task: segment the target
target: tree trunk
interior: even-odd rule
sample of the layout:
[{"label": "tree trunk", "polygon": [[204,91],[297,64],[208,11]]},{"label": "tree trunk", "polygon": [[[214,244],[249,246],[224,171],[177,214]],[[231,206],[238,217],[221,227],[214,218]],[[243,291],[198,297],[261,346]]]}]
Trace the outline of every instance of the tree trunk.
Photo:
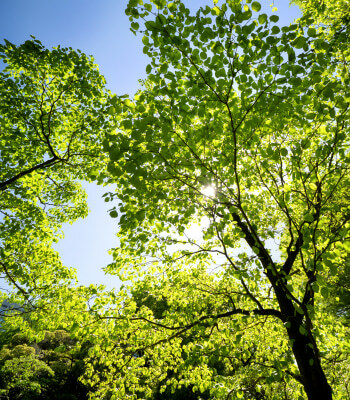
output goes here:
[{"label": "tree trunk", "polygon": [[316,342],[313,337],[311,332],[306,330],[305,326],[303,326],[303,315],[298,314],[291,299],[289,299],[284,291],[278,284],[274,286],[276,295],[284,321],[286,325],[289,339],[291,343],[292,350],[296,360],[301,377],[303,386],[309,400],[332,400],[332,390],[323,371],[319,357]]},{"label": "tree trunk", "polygon": [[292,350],[295,357],[302,380],[305,391],[309,400],[332,400],[332,389],[328,383],[320,362],[317,352],[317,347],[315,350],[315,341],[309,337],[310,333],[305,335],[300,332],[300,328],[302,325],[299,317],[294,317],[288,319],[291,325],[287,329],[289,338],[293,344],[292,345]]}]

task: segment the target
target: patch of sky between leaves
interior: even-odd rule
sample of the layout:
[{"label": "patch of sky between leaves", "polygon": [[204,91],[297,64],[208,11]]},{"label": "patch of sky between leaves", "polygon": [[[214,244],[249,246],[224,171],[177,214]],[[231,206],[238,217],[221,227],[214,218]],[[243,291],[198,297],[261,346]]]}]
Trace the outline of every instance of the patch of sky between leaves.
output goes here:
[{"label": "patch of sky between leaves", "polygon": [[88,196],[89,215],[85,219],[80,219],[72,224],[64,224],[63,228],[64,234],[64,238],[54,245],[55,249],[60,253],[63,264],[68,267],[77,268],[78,284],[82,285],[99,284],[106,285],[107,289],[119,287],[120,283],[118,279],[104,273],[102,268],[106,266],[113,261],[113,257],[109,254],[109,250],[118,246],[118,240],[116,236],[118,229],[118,225],[115,219],[111,218],[109,214],[110,204],[105,202],[102,196],[104,193],[115,190],[114,185],[104,186],[99,186],[94,183],[81,182],[83,187],[86,191]]}]

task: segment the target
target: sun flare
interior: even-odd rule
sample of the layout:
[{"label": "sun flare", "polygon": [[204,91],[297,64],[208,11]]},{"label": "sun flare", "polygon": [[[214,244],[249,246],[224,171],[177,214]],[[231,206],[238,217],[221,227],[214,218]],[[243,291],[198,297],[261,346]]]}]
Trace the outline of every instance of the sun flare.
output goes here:
[{"label": "sun flare", "polygon": [[207,186],[201,189],[201,194],[205,196],[211,198],[215,197],[216,193],[216,190],[214,186],[210,185]]}]

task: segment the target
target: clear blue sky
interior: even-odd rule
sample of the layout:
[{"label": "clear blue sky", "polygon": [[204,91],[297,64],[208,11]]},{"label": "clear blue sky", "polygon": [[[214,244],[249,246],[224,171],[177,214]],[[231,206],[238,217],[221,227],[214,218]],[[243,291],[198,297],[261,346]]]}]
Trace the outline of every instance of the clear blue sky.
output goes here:
[{"label": "clear blue sky", "polygon": [[[49,48],[57,45],[79,49],[89,55],[93,55],[101,73],[106,77],[108,87],[111,91],[120,95],[126,93],[133,94],[139,87],[138,80],[146,77],[145,68],[148,62],[147,57],[143,54],[141,38],[133,35],[129,29],[129,21],[123,12],[128,0],[0,0],[0,39],[6,39],[16,44],[22,43],[33,35]],[[107,210],[110,206],[101,197],[107,189],[90,184],[84,186],[87,190],[90,213],[88,217],[73,224],[65,226],[65,237],[57,247],[65,264],[77,268],[79,281],[83,284],[102,283],[110,287],[119,285],[116,277],[105,276],[101,268],[111,262],[111,257],[107,254],[107,250],[117,245],[115,234],[118,228],[115,220],[109,217]],[[289,0],[275,0],[274,4],[279,10],[275,13],[280,16],[280,25],[287,25],[301,15],[297,7],[289,7]],[[211,4],[211,0],[184,0],[193,11],[202,5]],[[269,10],[273,0],[260,0],[265,12]]]}]

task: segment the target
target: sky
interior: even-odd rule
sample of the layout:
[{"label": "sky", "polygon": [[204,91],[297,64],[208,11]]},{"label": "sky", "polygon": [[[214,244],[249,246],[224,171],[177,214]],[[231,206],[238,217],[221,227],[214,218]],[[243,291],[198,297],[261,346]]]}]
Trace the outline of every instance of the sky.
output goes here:
[{"label": "sky", "polygon": [[[134,94],[139,87],[139,79],[146,78],[145,68],[148,63],[147,57],[143,54],[141,37],[133,34],[129,29],[129,21],[124,12],[128,0],[0,0],[0,40],[6,39],[15,44],[22,43],[33,35],[49,48],[59,45],[79,49],[88,55],[92,55],[99,66],[100,73],[105,76],[108,88],[115,94]],[[118,287],[120,283],[116,277],[105,275],[102,268],[113,260],[108,253],[109,249],[118,246],[116,235],[118,228],[116,220],[111,218],[108,213],[111,203],[105,203],[102,196],[109,189],[92,184],[82,183],[88,194],[88,201],[90,212],[88,217],[73,224],[64,226],[64,237],[56,247],[65,265],[77,268],[79,283],[86,285],[91,283],[105,284],[107,288]],[[271,13],[272,7],[277,7],[281,25],[287,25],[300,16],[300,10],[295,6],[289,8],[289,0],[261,0],[262,11]],[[194,11],[203,5],[212,4],[211,0],[184,0],[185,4]]]}]

